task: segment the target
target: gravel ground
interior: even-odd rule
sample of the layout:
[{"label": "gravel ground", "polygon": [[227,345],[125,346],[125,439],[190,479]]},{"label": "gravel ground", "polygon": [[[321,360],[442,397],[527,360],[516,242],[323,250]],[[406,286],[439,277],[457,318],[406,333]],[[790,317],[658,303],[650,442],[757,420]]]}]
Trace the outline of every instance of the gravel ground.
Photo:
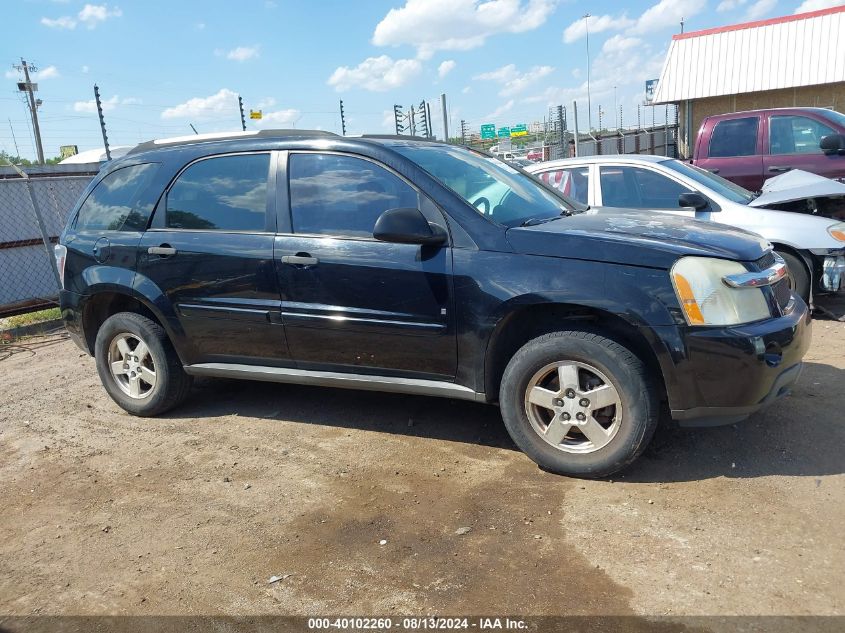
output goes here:
[{"label": "gravel ground", "polygon": [[845,456],[844,323],[818,320],[805,372],[792,395],[741,425],[701,430],[661,429],[643,459],[613,481],[581,481],[543,473],[511,444],[494,407],[440,399],[221,380],[199,381],[186,405],[158,419],[141,419],[124,414],[102,391],[93,361],[62,336],[42,337],[0,349],[0,615],[289,614],[591,614],[656,616],[715,615],[843,615],[845,611]]}]

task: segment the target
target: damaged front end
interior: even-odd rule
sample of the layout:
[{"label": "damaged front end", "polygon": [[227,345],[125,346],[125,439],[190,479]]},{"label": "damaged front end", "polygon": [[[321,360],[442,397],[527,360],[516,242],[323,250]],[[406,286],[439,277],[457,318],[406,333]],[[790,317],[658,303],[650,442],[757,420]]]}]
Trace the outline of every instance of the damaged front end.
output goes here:
[{"label": "damaged front end", "polygon": [[772,178],[765,182],[759,196],[748,204],[752,207],[774,209],[845,220],[845,183],[801,170],[793,170],[782,175]]}]

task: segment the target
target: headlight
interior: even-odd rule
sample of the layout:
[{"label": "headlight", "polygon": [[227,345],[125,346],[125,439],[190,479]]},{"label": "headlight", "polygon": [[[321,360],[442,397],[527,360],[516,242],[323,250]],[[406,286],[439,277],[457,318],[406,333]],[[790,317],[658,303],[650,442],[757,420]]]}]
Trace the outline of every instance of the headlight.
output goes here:
[{"label": "headlight", "polygon": [[845,242],[845,222],[840,222],[829,226],[827,230],[830,235],[836,240],[841,242]]},{"label": "headlight", "polygon": [[769,308],[764,295],[760,288],[731,288],[722,281],[726,275],[744,274],[749,272],[740,262],[703,257],[685,257],[676,262],[670,272],[673,285],[687,321],[691,325],[732,325],[750,322],[767,318],[771,316]]}]

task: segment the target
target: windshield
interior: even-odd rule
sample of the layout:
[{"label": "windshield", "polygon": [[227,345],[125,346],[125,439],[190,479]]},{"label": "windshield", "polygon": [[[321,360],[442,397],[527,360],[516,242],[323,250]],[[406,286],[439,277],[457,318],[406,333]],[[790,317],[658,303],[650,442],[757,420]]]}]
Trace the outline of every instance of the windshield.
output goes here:
[{"label": "windshield", "polygon": [[731,201],[742,204],[748,204],[756,197],[753,193],[721,177],[701,168],[676,160],[662,161],[661,165],[689,178]]},{"label": "windshield", "polygon": [[437,145],[397,145],[391,147],[421,167],[437,180],[463,198],[481,214],[498,224],[508,227],[520,226],[529,220],[549,219],[566,214],[576,208],[576,203],[570,203],[561,196],[549,190],[539,181],[498,159],[457,146]]},{"label": "windshield", "polygon": [[819,112],[820,115],[837,125],[845,129],[845,114],[832,110],[828,110],[824,109]]}]

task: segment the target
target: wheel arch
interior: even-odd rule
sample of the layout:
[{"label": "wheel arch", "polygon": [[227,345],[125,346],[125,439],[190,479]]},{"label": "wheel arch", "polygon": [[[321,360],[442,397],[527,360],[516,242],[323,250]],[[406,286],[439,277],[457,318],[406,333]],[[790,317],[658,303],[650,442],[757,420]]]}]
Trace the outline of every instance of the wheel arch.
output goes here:
[{"label": "wheel arch", "polygon": [[666,394],[664,374],[656,348],[658,342],[647,338],[636,324],[607,310],[593,306],[571,303],[541,302],[514,306],[498,322],[488,341],[484,365],[484,387],[488,402],[497,401],[502,376],[506,365],[520,347],[537,336],[570,327],[576,329],[585,327],[595,330],[629,348],[642,359],[660,387],[662,399]]}]

